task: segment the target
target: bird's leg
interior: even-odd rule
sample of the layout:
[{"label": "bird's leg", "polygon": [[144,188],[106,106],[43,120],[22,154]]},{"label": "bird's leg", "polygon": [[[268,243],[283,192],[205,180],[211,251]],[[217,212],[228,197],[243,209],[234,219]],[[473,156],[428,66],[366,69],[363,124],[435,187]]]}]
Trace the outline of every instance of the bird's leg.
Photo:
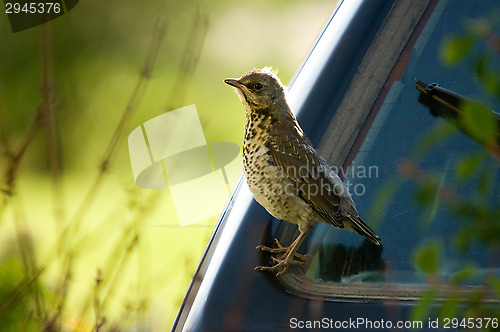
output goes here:
[{"label": "bird's leg", "polygon": [[[308,232],[301,232],[299,235],[289,247],[283,247],[276,238],[275,241],[279,248],[271,248],[262,246],[258,246],[257,249],[259,249],[273,253],[285,253],[279,258],[273,257],[273,262],[278,263],[270,267],[262,266],[258,266],[255,268],[264,271],[273,271],[282,268],[282,270],[276,274],[279,276],[283,274],[287,270],[290,265],[296,265],[301,267],[305,266],[303,261],[308,257],[313,257],[310,255],[302,255],[297,253],[297,251]],[[294,259],[296,256],[299,260]]]}]

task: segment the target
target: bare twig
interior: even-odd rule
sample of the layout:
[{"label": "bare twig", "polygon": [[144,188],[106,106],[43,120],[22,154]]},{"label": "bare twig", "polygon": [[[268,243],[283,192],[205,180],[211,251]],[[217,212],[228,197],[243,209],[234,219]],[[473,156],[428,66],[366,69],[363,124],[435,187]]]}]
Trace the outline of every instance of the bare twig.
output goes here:
[{"label": "bare twig", "polygon": [[140,75],[133,92],[126,107],[125,108],[105,151],[102,158],[97,175],[75,214],[60,236],[61,245],[68,242],[74,232],[78,230],[81,222],[84,218],[90,207],[93,203],[102,185],[104,176],[109,169],[109,166],[115,154],[118,144],[122,141],[124,131],[130,118],[133,114],[142,98],[148,81],[151,76],[152,69],[165,32],[166,26],[164,22],[157,22],[145,61],[141,70]]},{"label": "bare twig", "polygon": [[14,222],[18,246],[21,259],[26,277],[30,280],[33,280],[30,286],[27,290],[31,295],[31,300],[34,302],[36,318],[43,320],[46,315],[46,309],[45,300],[41,292],[39,277],[44,269],[43,267],[38,267],[35,251],[33,239],[26,226],[26,217],[19,198],[14,200],[13,208],[14,216]]},{"label": "bare twig", "polygon": [[41,127],[42,117],[42,105],[39,105],[32,121],[21,141],[15,150],[11,151],[8,147],[5,147],[7,159],[6,165],[3,176],[3,183],[1,187],[1,192],[5,195],[4,196],[0,205],[0,222],[4,211],[15,191],[15,181],[17,172],[21,161],[29,145]]},{"label": "bare twig", "polygon": [[49,22],[40,26],[40,56],[41,62],[40,71],[41,81],[40,86],[42,99],[40,103],[37,107],[36,112],[30,125],[18,146],[12,152],[7,145],[6,137],[2,139],[7,160],[4,172],[1,190],[5,196],[0,203],[0,217],[5,209],[9,202],[9,198],[15,193],[15,181],[17,172],[21,161],[29,145],[42,126],[46,127],[47,148],[53,184],[53,189],[55,208],[57,220],[62,218],[62,197],[59,178],[60,169],[54,115],[55,97],[53,91],[53,68],[51,30],[51,25]]},{"label": "bare twig", "polygon": [[31,276],[27,276],[24,280],[20,282],[18,286],[13,289],[9,294],[5,296],[5,301],[0,304],[0,316],[8,312],[13,308],[30,292],[33,285],[44,270],[41,269],[34,272]]},{"label": "bare twig", "polygon": [[124,271],[123,271],[131,257],[131,253],[137,246],[139,236],[132,226],[127,233],[129,237],[127,240],[125,251],[122,252],[119,259],[118,258],[118,263],[115,268],[112,272],[108,288],[105,295],[104,295],[102,303],[103,307],[107,304],[108,301],[114,293],[115,289],[119,284],[119,279],[125,275]]},{"label": "bare twig", "polygon": [[[128,227],[123,229],[123,233],[120,237],[118,242],[104,265],[106,268],[102,273],[104,276],[106,288],[106,292],[100,304],[101,311],[104,310],[106,303],[114,294],[115,290],[119,285],[120,279],[124,274],[124,269],[131,257],[132,253],[137,247],[139,236],[136,230],[143,226],[148,214],[153,212],[153,209],[148,207],[155,205],[160,196],[158,191],[152,191],[147,200],[145,200],[148,204],[144,206],[135,206],[130,208],[134,215]],[[84,316],[92,302],[91,298],[87,297],[82,303],[80,318]]]},{"label": "bare twig", "polygon": [[101,305],[100,294],[103,281],[102,277],[102,273],[100,269],[97,270],[97,275],[95,280],[94,297],[95,322],[93,331],[98,332],[104,324],[106,320],[105,319],[102,315],[101,309]]},{"label": "bare twig", "polygon": [[44,325],[46,330],[51,331],[56,331],[60,330],[60,322],[64,307],[67,299],[67,295],[70,281],[71,281],[72,262],[72,256],[67,257],[67,262],[65,262],[65,273],[61,277],[58,287],[56,291],[56,301],[55,312],[48,317]]},{"label": "bare twig", "polygon": [[186,84],[192,76],[198,62],[201,51],[205,38],[208,27],[208,20],[206,16],[201,13],[199,8],[197,8],[191,25],[189,34],[186,40],[182,54],[178,73],[166,107],[164,108],[168,111],[178,108],[186,93]]},{"label": "bare twig", "polygon": [[52,51],[53,49],[51,24],[43,24],[40,28],[40,35],[41,83],[40,82],[42,98],[41,107],[40,111],[43,117],[43,125],[45,129],[45,133],[48,162],[51,176],[54,214],[55,220],[57,225],[61,225],[65,219],[64,202],[64,195],[62,191],[60,175],[61,171],[60,145],[58,139],[55,111],[56,111],[56,102]]}]

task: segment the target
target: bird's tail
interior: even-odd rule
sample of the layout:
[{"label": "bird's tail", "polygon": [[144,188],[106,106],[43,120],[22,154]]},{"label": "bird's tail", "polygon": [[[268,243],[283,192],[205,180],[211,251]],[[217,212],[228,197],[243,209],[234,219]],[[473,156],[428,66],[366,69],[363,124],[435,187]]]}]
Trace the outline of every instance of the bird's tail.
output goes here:
[{"label": "bird's tail", "polygon": [[349,229],[369,239],[374,243],[377,245],[381,245],[382,241],[378,235],[358,216],[354,217],[349,217],[349,222],[345,225],[347,229]]}]

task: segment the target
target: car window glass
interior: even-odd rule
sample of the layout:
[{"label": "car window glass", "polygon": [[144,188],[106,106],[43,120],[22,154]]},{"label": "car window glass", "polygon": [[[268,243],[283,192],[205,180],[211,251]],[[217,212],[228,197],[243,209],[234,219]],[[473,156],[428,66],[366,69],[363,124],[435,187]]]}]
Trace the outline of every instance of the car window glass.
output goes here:
[{"label": "car window glass", "polygon": [[[475,60],[473,56],[457,66],[445,66],[440,56],[440,47],[447,36],[465,34],[467,20],[490,17],[495,13],[500,18],[500,2],[493,1],[440,1],[409,52],[410,58],[400,79],[389,83],[390,88],[379,108],[373,109],[360,134],[364,138],[358,149],[353,147],[349,157],[353,164],[343,175],[359,211],[366,223],[374,228],[383,241],[383,247],[376,246],[355,233],[339,230],[327,224],[319,223],[310,235],[307,250],[314,258],[305,273],[308,277],[322,281],[331,281],[343,283],[362,282],[377,282],[407,284],[421,284],[426,282],[425,276],[415,268],[413,252],[423,243],[435,241],[442,250],[444,264],[440,268],[440,277],[450,278],[465,265],[472,264],[478,267],[480,272],[472,284],[479,284],[487,273],[498,270],[498,262],[487,249],[478,244],[471,247],[465,252],[458,251],[454,238],[459,230],[459,221],[449,206],[443,202],[439,202],[425,216],[415,198],[417,184],[401,174],[399,167],[406,160],[412,160],[416,147],[430,130],[446,120],[432,115],[427,108],[418,101],[419,92],[415,87],[415,83],[420,80],[429,83],[438,83],[442,86],[485,104],[495,110],[500,111],[498,103],[486,94],[474,75]],[[418,166],[436,175],[442,187],[451,186],[457,188],[457,194],[466,196],[476,189],[482,173],[478,172],[477,179],[461,184],[457,187],[456,168],[462,158],[483,152],[485,148],[459,131],[450,137],[431,147],[419,161]],[[369,219],[374,202],[388,180],[393,182],[397,188],[378,225],[373,225]],[[499,202],[500,194],[498,164],[491,155],[483,164],[484,172],[492,172],[496,174],[490,199],[495,202]],[[479,43],[471,53],[480,54],[487,45]],[[493,61],[499,62],[498,55]]]}]

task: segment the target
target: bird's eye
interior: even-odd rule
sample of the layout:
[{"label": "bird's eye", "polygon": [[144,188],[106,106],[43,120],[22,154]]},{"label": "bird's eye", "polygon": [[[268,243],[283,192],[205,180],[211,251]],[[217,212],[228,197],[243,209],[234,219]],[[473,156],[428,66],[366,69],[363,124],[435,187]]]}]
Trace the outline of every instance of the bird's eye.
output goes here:
[{"label": "bird's eye", "polygon": [[255,83],[254,85],[254,89],[257,90],[257,91],[262,89],[263,88],[263,84],[259,83]]}]

